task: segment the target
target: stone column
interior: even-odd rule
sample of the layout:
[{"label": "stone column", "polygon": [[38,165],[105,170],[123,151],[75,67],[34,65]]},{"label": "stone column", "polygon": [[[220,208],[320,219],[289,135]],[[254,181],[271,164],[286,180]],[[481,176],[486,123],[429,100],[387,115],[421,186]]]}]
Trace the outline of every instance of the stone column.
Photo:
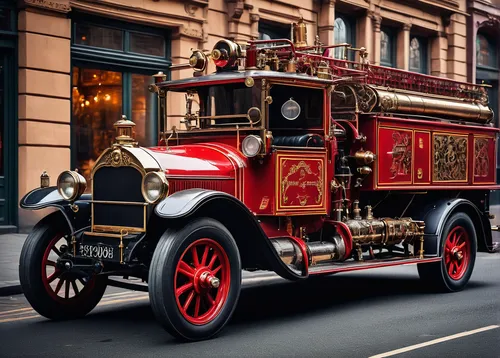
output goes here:
[{"label": "stone column", "polygon": [[410,43],[410,36],[411,24],[406,23],[399,32],[397,36],[397,49],[396,64],[397,68],[405,70],[409,70]]},{"label": "stone column", "polygon": [[357,47],[365,47],[368,52],[368,59],[372,64],[374,61],[374,55],[375,49],[373,37],[374,31],[374,26],[372,23],[372,18],[368,12],[366,15],[358,20],[359,27],[359,31],[357,31],[357,37],[356,41]]},{"label": "stone column", "polygon": [[322,43],[327,44],[334,44],[334,34],[335,12],[335,6],[336,0],[323,0],[321,6],[321,10],[319,16],[318,30],[318,34]]},{"label": "stone column", "polygon": [[458,14],[453,14],[451,17],[450,24],[448,27],[448,46],[447,61],[448,59],[447,73],[448,77],[456,80],[463,81],[467,81],[466,51],[466,19],[464,15]]},{"label": "stone column", "polygon": [[381,51],[381,27],[382,17],[377,15],[372,15],[372,20],[374,33],[373,38],[373,63],[376,65],[380,65]]},{"label": "stone column", "polygon": [[[71,65],[70,54],[71,22],[66,15],[70,10],[69,0],[49,1],[21,0],[18,18],[19,46],[19,86],[18,103],[19,125],[19,164],[18,173],[20,198],[33,189],[40,186],[40,175],[45,169],[50,176],[50,185],[56,185],[57,178],[61,171],[70,169],[70,145]],[[19,209],[19,225],[21,229],[32,226],[41,216],[46,215],[48,211],[28,211]]]},{"label": "stone column", "polygon": [[447,74],[447,62],[448,40],[446,34],[443,32],[439,32],[438,35],[431,40],[431,51],[430,55],[431,61],[431,75],[436,76],[441,76],[445,77]]}]

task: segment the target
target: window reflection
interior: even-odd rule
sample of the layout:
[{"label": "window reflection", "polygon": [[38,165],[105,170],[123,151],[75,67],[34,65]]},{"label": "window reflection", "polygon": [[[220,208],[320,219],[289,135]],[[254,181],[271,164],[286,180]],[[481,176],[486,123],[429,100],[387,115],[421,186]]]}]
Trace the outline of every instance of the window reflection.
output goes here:
[{"label": "window reflection", "polygon": [[497,57],[495,46],[492,40],[482,34],[478,34],[476,38],[476,49],[477,65],[488,66],[493,67],[497,67],[496,60],[496,55]]},{"label": "window reflection", "polygon": [[72,107],[73,127],[75,131],[75,143],[76,157],[79,170],[89,184],[91,170],[98,156],[113,142],[115,135],[114,123],[121,118],[122,108],[122,74],[118,72],[73,67]]},{"label": "window reflection", "polygon": [[413,38],[410,43],[410,69],[413,70],[419,71],[421,68],[421,55],[420,44],[417,38]]},{"label": "window reflection", "polygon": [[390,46],[390,38],[388,34],[384,31],[381,31],[381,61],[388,63],[392,62],[391,59],[392,53],[391,55]]},{"label": "window reflection", "polygon": [[130,52],[133,52],[147,55],[158,56],[165,56],[165,40],[163,37],[152,35],[133,32],[130,32]]},{"label": "window reflection", "polygon": [[[345,23],[343,19],[341,18],[337,18],[334,23],[334,44],[347,43],[347,28]],[[343,59],[344,57],[344,53],[345,49],[343,47],[339,47],[334,49],[334,57],[338,59]]]},{"label": "window reflection", "polygon": [[83,24],[76,24],[75,44],[105,48],[116,50],[123,50],[123,32],[120,30]]},{"label": "window reflection", "polygon": [[148,90],[148,86],[153,83],[153,78],[150,76],[136,74],[132,74],[132,116],[131,120],[136,123],[135,130],[135,137],[140,146],[153,146],[155,143],[155,137],[157,129],[155,126],[156,121],[154,111],[155,98],[153,93]]}]

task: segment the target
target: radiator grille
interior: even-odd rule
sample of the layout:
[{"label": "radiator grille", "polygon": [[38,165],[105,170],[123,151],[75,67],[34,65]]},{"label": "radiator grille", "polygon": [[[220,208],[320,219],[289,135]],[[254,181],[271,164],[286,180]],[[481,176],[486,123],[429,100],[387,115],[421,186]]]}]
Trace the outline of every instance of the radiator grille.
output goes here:
[{"label": "radiator grille", "polygon": [[[142,180],[142,174],[137,170],[132,167],[102,167],[96,171],[93,177],[93,202],[93,222],[93,226],[104,227],[114,227],[143,228],[145,224],[144,211],[145,213],[144,200],[141,190]],[[117,202],[137,203],[139,205],[124,205]]]}]

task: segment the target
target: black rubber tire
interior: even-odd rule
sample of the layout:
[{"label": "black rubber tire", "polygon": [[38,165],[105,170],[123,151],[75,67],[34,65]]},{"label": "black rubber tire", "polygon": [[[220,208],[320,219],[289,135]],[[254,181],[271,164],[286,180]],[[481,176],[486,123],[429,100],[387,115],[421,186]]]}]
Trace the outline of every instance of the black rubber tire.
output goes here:
[{"label": "black rubber tire", "polygon": [[[197,341],[211,338],[221,331],[230,319],[236,307],[239,298],[241,285],[241,261],[237,245],[230,232],[218,221],[208,218],[197,218],[178,230],[169,229],[162,235],[154,252],[150,268],[148,282],[150,303],[155,316],[164,329],[173,336],[183,341]],[[209,238],[217,242],[224,250],[229,260],[230,272],[230,279],[229,292],[223,307],[215,318],[206,324],[202,325],[196,325],[189,322],[179,311],[174,292],[174,277],[177,265],[184,251],[193,243],[202,238]]]},{"label": "black rubber tire", "polygon": [[[472,274],[475,262],[477,249],[477,238],[473,222],[467,214],[459,212],[454,214],[447,220],[440,238],[440,253],[442,257],[442,261],[423,264],[418,264],[417,267],[420,278],[426,287],[434,291],[443,292],[455,292],[463,290],[469,281]],[[466,231],[468,235],[470,244],[470,252],[469,263],[463,276],[457,280],[451,278],[446,267],[445,260],[444,247],[449,233],[457,226],[463,227]]]},{"label": "black rubber tire", "polygon": [[42,280],[42,262],[45,251],[52,240],[58,235],[63,234],[67,234],[67,227],[65,222],[60,221],[65,219],[61,217],[60,213],[56,212],[43,219],[36,225],[28,236],[23,246],[20,257],[19,268],[19,276],[22,290],[25,296],[35,311],[47,318],[54,320],[66,320],[79,318],[84,316],[90,312],[100,301],[106,289],[107,283],[106,277],[95,277],[95,279],[93,287],[87,286],[77,295],[68,299],[55,300],[49,293]]}]

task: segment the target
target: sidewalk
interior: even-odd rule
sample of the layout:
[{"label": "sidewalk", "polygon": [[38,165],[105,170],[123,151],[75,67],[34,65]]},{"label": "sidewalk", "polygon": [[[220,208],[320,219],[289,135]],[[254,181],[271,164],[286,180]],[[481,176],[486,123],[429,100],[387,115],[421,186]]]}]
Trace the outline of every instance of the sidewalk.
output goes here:
[{"label": "sidewalk", "polygon": [[22,293],[19,281],[19,258],[22,247],[27,236],[26,234],[5,234],[0,236],[0,296],[13,295]]}]

